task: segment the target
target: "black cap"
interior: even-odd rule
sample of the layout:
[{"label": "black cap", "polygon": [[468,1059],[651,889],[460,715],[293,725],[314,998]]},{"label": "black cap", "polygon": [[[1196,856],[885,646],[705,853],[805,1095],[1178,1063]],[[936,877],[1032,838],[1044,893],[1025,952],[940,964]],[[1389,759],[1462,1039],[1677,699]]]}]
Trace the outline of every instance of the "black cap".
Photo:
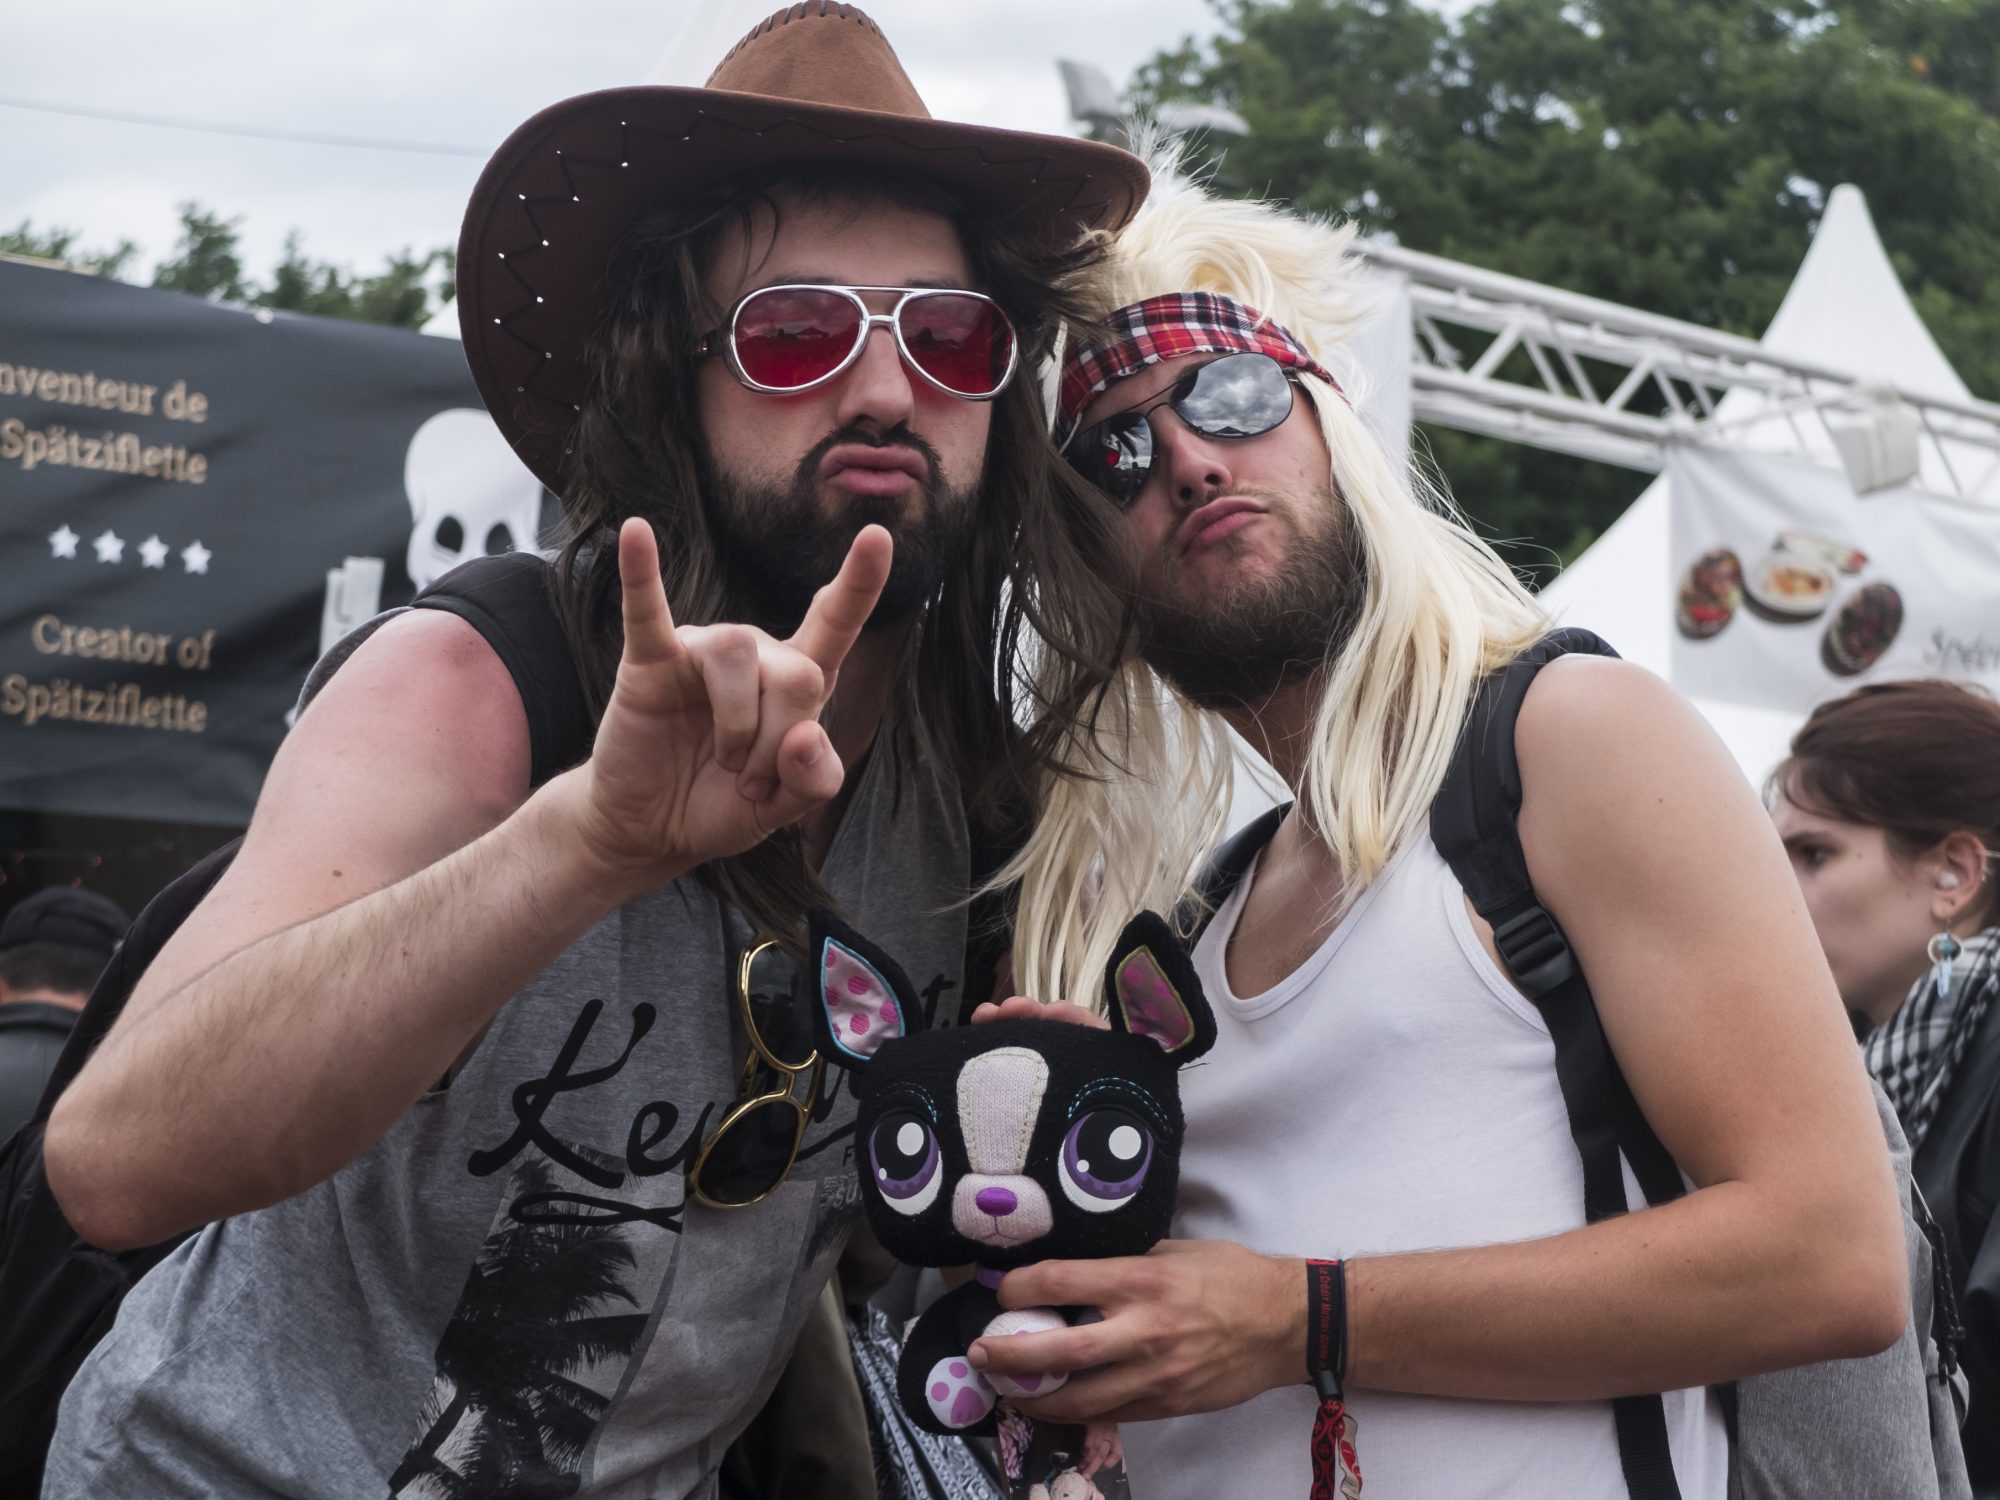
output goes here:
[{"label": "black cap", "polygon": [[0,923],[0,951],[36,942],[64,946],[110,956],[126,932],[131,920],[117,904],[101,894],[79,888],[53,887],[40,890],[13,907]]}]

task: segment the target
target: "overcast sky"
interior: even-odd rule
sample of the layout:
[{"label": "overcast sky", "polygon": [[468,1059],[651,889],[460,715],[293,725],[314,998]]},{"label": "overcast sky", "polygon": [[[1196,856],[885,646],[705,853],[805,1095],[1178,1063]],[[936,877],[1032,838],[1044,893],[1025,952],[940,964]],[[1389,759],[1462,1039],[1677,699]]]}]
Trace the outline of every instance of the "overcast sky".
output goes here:
[{"label": "overcast sky", "polygon": [[[0,179],[0,231],[22,223],[79,230],[90,249],[135,239],[148,269],[177,239],[176,204],[189,199],[241,220],[245,259],[254,278],[266,278],[288,232],[299,230],[309,256],[372,271],[389,251],[455,244],[462,210],[483,161],[515,126],[549,103],[580,92],[641,82],[699,84],[736,39],[777,7],[777,0],[351,0],[331,5],[228,4],[225,0],[68,0],[62,4],[10,7],[0,54],[0,138],[8,168]],[[869,4],[935,116],[1058,133],[1072,129],[1054,59],[1061,55],[1097,63],[1121,86],[1154,51],[1218,27],[1204,0],[870,0]],[[258,140],[50,113],[22,103],[255,129],[364,138],[460,149],[467,154],[430,154]]]}]

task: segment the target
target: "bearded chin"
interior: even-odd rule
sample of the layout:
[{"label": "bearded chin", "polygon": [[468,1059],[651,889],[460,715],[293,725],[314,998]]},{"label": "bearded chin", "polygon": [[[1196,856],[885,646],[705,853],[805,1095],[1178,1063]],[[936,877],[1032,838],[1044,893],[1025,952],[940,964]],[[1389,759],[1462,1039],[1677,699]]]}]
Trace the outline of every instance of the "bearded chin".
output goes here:
[{"label": "bearded chin", "polygon": [[962,563],[969,547],[970,519],[980,486],[957,490],[945,483],[935,454],[914,437],[900,445],[920,452],[927,464],[914,517],[906,497],[850,496],[831,515],[821,500],[817,475],[823,454],[837,444],[869,440],[844,431],[827,437],[800,461],[788,486],[759,485],[729,476],[707,463],[705,488],[728,593],[727,619],[746,621],[779,636],[791,634],[803,619],[816,592],[835,577],[855,537],[869,524],[880,524],[893,537],[894,555],[890,576],[865,629],[876,630],[899,624],[918,614]]},{"label": "bearded chin", "polygon": [[1139,655],[1165,682],[1194,706],[1211,711],[1255,709],[1282,688],[1310,676],[1341,653],[1358,622],[1366,596],[1366,558],[1347,543],[1345,525],[1335,525],[1293,550],[1282,574],[1238,590],[1232,597],[1208,601],[1153,597],[1141,600],[1138,609]]}]

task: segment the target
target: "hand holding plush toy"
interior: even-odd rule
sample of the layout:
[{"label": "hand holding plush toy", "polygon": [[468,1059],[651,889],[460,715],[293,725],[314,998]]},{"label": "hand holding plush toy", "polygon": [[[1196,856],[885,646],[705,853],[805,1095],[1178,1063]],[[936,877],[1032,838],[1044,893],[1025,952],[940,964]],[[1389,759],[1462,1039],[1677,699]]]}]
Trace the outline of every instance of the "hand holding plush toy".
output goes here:
[{"label": "hand holding plush toy", "polygon": [[884,1247],[907,1264],[936,1266],[975,1264],[975,1280],[941,1297],[910,1329],[898,1366],[899,1399],[914,1422],[937,1434],[991,1434],[998,1397],[1046,1394],[1067,1380],[1067,1372],[989,1381],[964,1358],[976,1338],[1062,1327],[1071,1320],[1058,1309],[1002,1310],[996,1292],[1003,1271],[1040,1260],[1140,1255],[1167,1235],[1174,1206],[1183,1127],[1176,1072],[1215,1043],[1214,1021],[1184,946],[1159,916],[1142,912],[1121,933],[1104,981],[1110,1030],[1019,1019],[911,1035],[923,1017],[912,987],[894,960],[828,914],[814,912],[810,934],[821,1003],[814,1008],[822,1057],[853,1072],[858,1162],[869,1223]]}]

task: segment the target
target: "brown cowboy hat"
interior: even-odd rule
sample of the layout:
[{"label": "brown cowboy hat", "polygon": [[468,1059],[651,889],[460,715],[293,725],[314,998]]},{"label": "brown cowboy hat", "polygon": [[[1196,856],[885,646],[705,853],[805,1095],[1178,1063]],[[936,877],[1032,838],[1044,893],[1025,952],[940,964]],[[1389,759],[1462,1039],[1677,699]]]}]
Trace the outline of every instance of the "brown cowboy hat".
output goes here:
[{"label": "brown cowboy hat", "polygon": [[1106,144],[933,120],[877,25],[853,5],[807,0],[770,16],[732,49],[702,88],[647,86],[602,91],[559,102],[521,125],[490,159],[474,190],[462,230],[457,271],[460,323],[469,366],[487,409],[531,471],[560,496],[564,454],[586,386],[583,352],[610,252],[624,230],[646,211],[749,170],[792,162],[866,162],[913,170],[954,189],[1053,248],[1065,247],[1087,228],[1122,228],[1145,196],[1149,175],[1138,157]]}]

